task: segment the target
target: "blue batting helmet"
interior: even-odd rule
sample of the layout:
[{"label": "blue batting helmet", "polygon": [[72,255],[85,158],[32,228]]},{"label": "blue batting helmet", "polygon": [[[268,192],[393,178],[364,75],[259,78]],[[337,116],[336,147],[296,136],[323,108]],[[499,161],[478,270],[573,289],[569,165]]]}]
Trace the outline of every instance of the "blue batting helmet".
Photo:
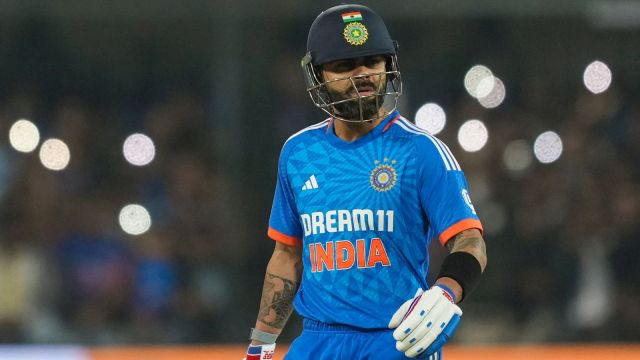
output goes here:
[{"label": "blue batting helmet", "polygon": [[[337,100],[328,95],[327,85],[331,81],[324,81],[320,73],[320,67],[324,64],[337,60],[350,59],[379,55],[387,58],[385,72],[371,75],[386,76],[387,86],[375,96],[377,107],[381,107],[383,101],[390,98],[394,103],[387,112],[392,112],[397,107],[397,98],[401,95],[402,87],[397,59],[398,44],[392,39],[382,18],[367,6],[350,4],[336,6],[323,11],[313,22],[308,33],[307,46],[307,54],[302,58],[302,63],[307,89],[315,105],[333,117],[347,121],[369,121],[373,118],[365,118],[361,110],[359,119],[346,119],[336,112],[336,105],[349,102],[357,102],[360,109],[366,96],[358,96],[354,98]],[[354,77],[346,78],[355,86]]]}]

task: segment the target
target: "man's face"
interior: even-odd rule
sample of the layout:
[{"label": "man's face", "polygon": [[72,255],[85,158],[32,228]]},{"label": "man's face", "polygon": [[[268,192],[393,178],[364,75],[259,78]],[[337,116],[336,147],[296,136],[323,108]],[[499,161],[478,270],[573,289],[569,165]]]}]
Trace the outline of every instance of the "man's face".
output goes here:
[{"label": "man's face", "polygon": [[[381,56],[366,57],[333,61],[322,66],[322,74],[324,81],[329,81],[326,87],[332,101],[338,101],[348,99],[355,99],[353,100],[334,105],[336,111],[342,118],[357,120],[361,118],[359,101],[362,101],[362,119],[371,119],[376,117],[384,100],[384,96],[379,94],[384,92],[386,85],[386,74],[379,74],[385,72],[386,58]],[[354,76],[353,83],[349,78]],[[332,80],[345,79],[337,81]]]}]

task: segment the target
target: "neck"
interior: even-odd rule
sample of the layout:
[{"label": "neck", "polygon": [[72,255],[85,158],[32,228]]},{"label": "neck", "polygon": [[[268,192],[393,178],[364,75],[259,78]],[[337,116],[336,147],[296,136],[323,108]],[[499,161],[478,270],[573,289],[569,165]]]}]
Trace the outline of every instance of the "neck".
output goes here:
[{"label": "neck", "polygon": [[370,121],[356,122],[349,122],[335,119],[334,124],[334,131],[337,136],[344,141],[351,142],[356,140],[370,132],[374,128],[383,121],[387,114],[387,111],[382,108],[378,112],[378,117]]}]

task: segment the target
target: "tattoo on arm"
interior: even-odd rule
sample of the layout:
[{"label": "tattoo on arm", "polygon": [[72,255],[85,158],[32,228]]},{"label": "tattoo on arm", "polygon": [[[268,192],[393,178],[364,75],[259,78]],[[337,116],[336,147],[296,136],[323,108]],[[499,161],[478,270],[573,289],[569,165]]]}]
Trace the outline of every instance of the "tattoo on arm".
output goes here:
[{"label": "tattoo on arm", "polygon": [[452,252],[456,242],[460,238],[461,234],[460,233],[456,235],[448,241],[446,242],[445,246],[449,252]]},{"label": "tattoo on arm", "polygon": [[472,232],[464,231],[451,238],[445,245],[449,252],[453,252],[462,251],[470,253],[476,257],[480,263],[483,270],[486,265],[487,258],[486,255],[486,245],[482,237],[476,231]]},{"label": "tattoo on arm", "polygon": [[476,237],[470,237],[468,238],[464,238],[452,239],[453,241],[449,241],[446,246],[450,252],[459,251],[463,249],[467,249],[472,248],[481,249],[484,253],[484,249],[485,245],[482,238]]},{"label": "tattoo on arm", "polygon": [[293,309],[293,302],[297,289],[298,284],[291,280],[275,275],[271,273],[267,273],[265,277],[264,286],[261,301],[260,310],[258,316],[259,321],[275,328],[283,328]]}]

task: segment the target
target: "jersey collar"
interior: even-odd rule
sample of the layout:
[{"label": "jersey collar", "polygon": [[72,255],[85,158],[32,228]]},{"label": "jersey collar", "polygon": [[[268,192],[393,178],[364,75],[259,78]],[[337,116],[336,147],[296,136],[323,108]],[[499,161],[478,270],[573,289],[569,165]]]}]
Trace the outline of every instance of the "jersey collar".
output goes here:
[{"label": "jersey collar", "polygon": [[346,148],[351,147],[357,147],[367,143],[375,138],[389,129],[389,128],[400,116],[397,110],[389,114],[388,116],[369,132],[363,136],[351,142],[346,141],[338,137],[335,133],[334,125],[336,120],[335,119],[331,119],[327,127],[326,134],[328,140],[333,146]]}]

